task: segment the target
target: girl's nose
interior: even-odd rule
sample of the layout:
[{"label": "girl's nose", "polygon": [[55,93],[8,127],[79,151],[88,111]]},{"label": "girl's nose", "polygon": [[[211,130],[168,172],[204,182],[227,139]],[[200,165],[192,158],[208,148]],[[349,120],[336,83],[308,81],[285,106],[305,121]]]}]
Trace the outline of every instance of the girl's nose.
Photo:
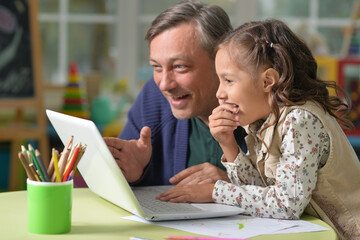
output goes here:
[{"label": "girl's nose", "polygon": [[225,90],[224,92],[220,83],[218,89],[216,93],[216,97],[220,100],[224,100],[226,97],[226,95]]}]

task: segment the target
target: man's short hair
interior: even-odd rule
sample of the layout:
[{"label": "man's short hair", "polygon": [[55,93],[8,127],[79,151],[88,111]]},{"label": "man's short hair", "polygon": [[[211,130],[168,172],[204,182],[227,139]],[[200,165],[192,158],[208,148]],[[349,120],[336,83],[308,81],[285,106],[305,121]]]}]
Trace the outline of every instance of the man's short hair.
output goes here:
[{"label": "man's short hair", "polygon": [[161,33],[182,23],[195,23],[200,34],[201,44],[202,48],[210,54],[211,58],[215,58],[214,48],[221,37],[226,33],[232,29],[229,17],[225,11],[220,6],[207,4],[197,1],[183,1],[165,10],[156,17],[144,38],[150,43],[154,37]]}]

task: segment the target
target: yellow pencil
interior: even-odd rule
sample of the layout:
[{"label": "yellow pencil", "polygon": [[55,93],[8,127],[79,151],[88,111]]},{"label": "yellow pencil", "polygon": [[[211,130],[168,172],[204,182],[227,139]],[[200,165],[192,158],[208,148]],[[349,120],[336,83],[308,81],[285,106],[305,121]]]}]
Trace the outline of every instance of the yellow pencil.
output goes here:
[{"label": "yellow pencil", "polygon": [[58,165],[58,161],[57,154],[55,150],[55,148],[53,148],[52,151],[53,158],[54,162],[54,166],[56,177],[56,182],[61,182],[60,174]]},{"label": "yellow pencil", "polygon": [[78,148],[78,146],[81,150],[82,145],[81,147],[81,142],[79,147],[79,144],[76,144],[71,153],[69,158],[68,159],[68,160],[65,166],[64,173],[66,172],[69,167],[71,162],[72,162],[73,156],[75,152],[76,148]]},{"label": "yellow pencil", "polygon": [[[60,156],[60,160],[59,158],[58,163],[59,168],[60,178],[62,178],[69,155],[72,147],[73,141],[73,137],[72,135],[70,139],[64,148]],[[56,177],[56,173],[54,172],[51,180],[54,182],[55,182]]]}]

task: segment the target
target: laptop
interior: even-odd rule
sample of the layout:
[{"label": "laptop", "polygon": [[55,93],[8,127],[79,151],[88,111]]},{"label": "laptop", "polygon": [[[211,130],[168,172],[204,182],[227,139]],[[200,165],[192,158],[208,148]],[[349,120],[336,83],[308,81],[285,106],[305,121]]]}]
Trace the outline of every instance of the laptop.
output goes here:
[{"label": "laptop", "polygon": [[78,165],[78,170],[84,179],[90,190],[101,197],[133,214],[148,220],[153,221],[218,217],[236,215],[242,212],[238,207],[214,203],[199,203],[201,204],[163,202],[156,199],[156,196],[172,186],[158,186],[130,187],[104,141],[96,126],[92,121],[71,116],[50,110],[45,110],[50,121],[64,145],[65,145],[71,136],[74,136],[73,143],[74,145],[78,143],[86,144],[87,148]]}]

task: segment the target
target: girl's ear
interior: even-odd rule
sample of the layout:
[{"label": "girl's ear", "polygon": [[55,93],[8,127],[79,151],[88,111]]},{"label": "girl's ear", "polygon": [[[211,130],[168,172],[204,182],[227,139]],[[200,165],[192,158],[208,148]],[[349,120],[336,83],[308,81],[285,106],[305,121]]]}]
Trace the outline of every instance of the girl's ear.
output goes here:
[{"label": "girl's ear", "polygon": [[265,92],[270,92],[273,86],[279,79],[279,74],[276,70],[272,68],[268,68],[263,74],[263,87]]}]

